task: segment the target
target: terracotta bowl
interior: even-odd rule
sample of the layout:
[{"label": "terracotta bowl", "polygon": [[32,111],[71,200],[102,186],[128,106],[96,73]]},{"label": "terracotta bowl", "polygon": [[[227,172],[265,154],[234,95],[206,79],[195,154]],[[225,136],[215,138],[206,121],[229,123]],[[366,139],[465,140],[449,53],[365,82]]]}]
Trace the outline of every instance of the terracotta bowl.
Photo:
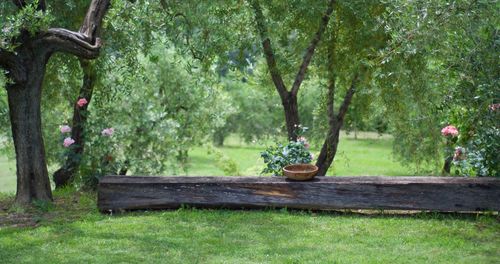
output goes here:
[{"label": "terracotta bowl", "polygon": [[309,180],[315,177],[318,171],[318,167],[314,165],[310,164],[292,164],[284,167],[283,170],[284,175],[289,179],[302,181]]}]

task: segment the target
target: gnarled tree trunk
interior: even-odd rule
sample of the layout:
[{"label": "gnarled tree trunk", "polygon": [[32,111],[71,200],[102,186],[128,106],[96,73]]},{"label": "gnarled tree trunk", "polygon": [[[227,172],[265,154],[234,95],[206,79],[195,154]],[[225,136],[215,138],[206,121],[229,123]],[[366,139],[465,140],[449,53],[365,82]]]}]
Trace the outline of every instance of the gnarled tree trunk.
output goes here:
[{"label": "gnarled tree trunk", "polygon": [[[16,154],[17,170],[17,183],[16,204],[27,205],[35,199],[47,201],[52,200],[50,184],[45,157],[45,153],[41,127],[41,113],[40,106],[41,102],[42,84],[45,72],[45,67],[51,55],[55,52],[63,52],[72,54],[81,58],[92,59],[96,58],[99,54],[101,42],[97,37],[100,29],[102,20],[109,7],[110,0],[92,0],[80,30],[76,32],[61,28],[52,28],[44,32],[39,32],[32,34],[24,29],[14,41],[20,44],[16,47],[14,52],[0,48],[0,67],[6,69],[9,77],[14,82],[7,87],[11,125]],[[27,5],[25,1],[12,0],[19,9],[24,9]],[[44,0],[38,0],[37,10],[44,12],[46,6]]]},{"label": "gnarled tree trunk", "polygon": [[80,64],[83,71],[83,81],[78,98],[85,98],[88,103],[80,108],[75,101],[73,113],[72,124],[71,138],[75,140],[74,147],[70,149],[70,151],[63,166],[54,173],[53,178],[56,188],[63,187],[72,181],[81,161],[81,157],[84,151],[85,137],[85,129],[87,117],[87,108],[91,101],[96,78],[95,69],[91,61],[80,59]]},{"label": "gnarled tree trunk", "polygon": [[26,57],[25,60],[31,62],[25,66],[27,73],[27,80],[23,83],[15,83],[7,86],[7,88],[11,126],[16,155],[17,183],[16,202],[23,204],[29,203],[33,200],[43,200],[47,201],[52,199],[50,184],[46,165],[44,144],[43,140],[41,124],[41,88],[45,69],[46,55],[36,50],[34,57]]}]

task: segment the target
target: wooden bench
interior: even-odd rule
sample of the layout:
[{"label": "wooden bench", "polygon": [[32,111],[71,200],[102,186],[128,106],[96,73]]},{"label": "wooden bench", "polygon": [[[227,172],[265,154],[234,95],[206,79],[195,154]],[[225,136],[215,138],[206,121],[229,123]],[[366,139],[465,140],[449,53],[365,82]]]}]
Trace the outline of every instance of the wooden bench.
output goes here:
[{"label": "wooden bench", "polygon": [[149,177],[124,176],[106,176],[101,179],[98,188],[98,207],[102,212],[144,209],[174,209],[186,205],[195,207],[236,209],[251,208],[289,208],[318,210],[341,209],[373,209],[451,211],[500,211],[500,179],[494,178],[430,177],[318,177],[311,181],[301,182],[291,181],[281,177]]}]

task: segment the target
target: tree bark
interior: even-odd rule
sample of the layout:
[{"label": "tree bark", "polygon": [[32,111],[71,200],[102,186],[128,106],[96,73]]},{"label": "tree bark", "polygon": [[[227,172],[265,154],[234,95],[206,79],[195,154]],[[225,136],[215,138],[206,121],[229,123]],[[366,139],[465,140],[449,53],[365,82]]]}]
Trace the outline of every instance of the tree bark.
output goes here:
[{"label": "tree bark", "polygon": [[453,156],[450,156],[446,158],[444,163],[443,170],[443,174],[446,175],[450,175],[451,171],[451,167],[453,159]]},{"label": "tree bark", "polygon": [[87,108],[91,101],[96,78],[94,65],[89,61],[84,59],[80,59],[80,65],[83,71],[83,81],[78,98],[85,98],[88,103],[82,107],[78,106],[75,101],[72,122],[72,130],[71,137],[75,140],[74,147],[70,149],[64,165],[53,174],[53,179],[57,189],[70,183],[74,178],[74,176],[81,162],[81,156],[83,155],[85,142],[85,129],[87,118]]},{"label": "tree bark", "polygon": [[268,31],[262,9],[258,0],[249,0],[250,4],[254,12],[255,16],[256,28],[260,36],[264,53],[271,77],[278,93],[281,99],[285,115],[285,117],[288,139],[295,141],[297,138],[297,128],[300,123],[297,100],[297,95],[300,87],[305,77],[305,74],[319,42],[328,24],[331,14],[332,14],[335,1],[334,0],[330,0],[328,4],[327,9],[320,22],[318,29],[307,48],[298,71],[295,78],[290,91],[288,91],[285,85],[281,74],[278,68],[274,53],[268,33]]},{"label": "tree bark", "polygon": [[27,79],[25,83],[15,83],[7,86],[10,120],[16,156],[17,182],[16,203],[21,204],[28,204],[35,200],[51,201],[52,197],[45,157],[45,152],[41,126],[41,88],[43,80],[46,62],[46,54],[38,54],[34,57],[28,57],[22,58],[32,63],[24,66],[27,70]]},{"label": "tree bark", "polygon": [[286,125],[288,137],[288,140],[292,141],[296,141],[297,139],[297,132],[296,134],[297,126],[300,124],[298,108],[298,104],[297,95],[294,94],[290,92],[287,92],[286,98],[282,99],[282,103],[285,115]]}]

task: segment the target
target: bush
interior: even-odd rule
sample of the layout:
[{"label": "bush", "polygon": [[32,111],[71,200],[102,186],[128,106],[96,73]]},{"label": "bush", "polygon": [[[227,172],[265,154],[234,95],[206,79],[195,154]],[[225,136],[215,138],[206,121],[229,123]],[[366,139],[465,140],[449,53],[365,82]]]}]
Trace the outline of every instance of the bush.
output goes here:
[{"label": "bush", "polygon": [[276,146],[272,146],[268,148],[263,152],[261,152],[261,156],[266,164],[266,166],[261,173],[270,173],[276,176],[282,175],[282,168],[289,164],[308,163],[312,162],[312,156],[308,149],[309,146],[305,138],[301,137],[296,141],[290,141],[287,145],[277,144]]}]

